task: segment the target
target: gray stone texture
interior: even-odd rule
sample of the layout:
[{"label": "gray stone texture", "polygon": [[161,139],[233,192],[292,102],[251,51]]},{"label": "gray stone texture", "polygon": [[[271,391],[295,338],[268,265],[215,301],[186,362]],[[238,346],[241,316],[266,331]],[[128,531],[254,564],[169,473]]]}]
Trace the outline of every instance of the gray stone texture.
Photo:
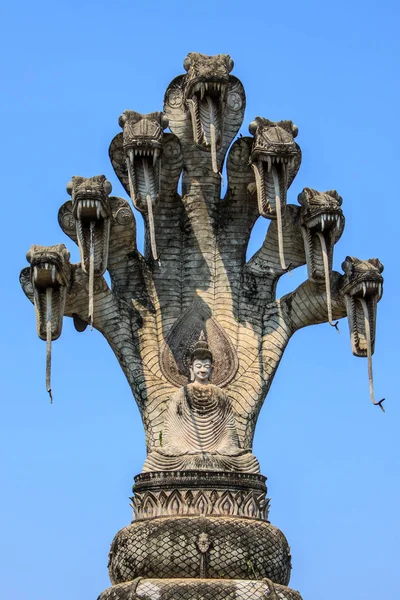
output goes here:
[{"label": "gray stone texture", "polygon": [[[301,165],[297,126],[289,120],[274,122],[258,116],[249,125],[250,136],[235,138],[243,121],[246,99],[243,85],[232,73],[233,61],[228,55],[207,56],[190,52],[184,62],[185,74],[176,76],[166,90],[163,111],[143,114],[127,109],[119,119],[121,130],[112,140],[109,151],[112,167],[135,208],[142,214],[145,225],[145,255],[137,250],[135,217],[128,200],[111,195],[111,185],[105,176],[73,177],[66,189],[71,198],[62,204],[58,216],[61,229],[79,248],[81,262],[71,265],[66,246],[33,246],[26,257],[31,265],[21,271],[22,289],[35,306],[38,335],[47,342],[46,385],[50,394],[51,342],[61,335],[63,316],[73,317],[76,330],[82,332],[89,325],[99,330],[110,344],[128,381],[140,411],[146,435],[147,457],[142,474],[136,477],[132,501],[136,520],[117,534],[111,547],[109,567],[113,586],[101,594],[98,600],[243,599],[302,600],[299,593],[289,589],[290,553],[285,536],[269,523],[265,482],[251,448],[257,419],[291,335],[303,327],[348,317],[353,354],[367,357],[372,403],[384,407],[374,399],[372,371],[377,305],[382,295],[383,267],[378,259],[361,260],[348,256],[343,263],[344,275],[332,270],[334,248],[345,227],[341,196],[334,190],[322,192],[307,187],[298,195],[298,205],[287,204],[287,193]],[[281,299],[276,297],[278,279],[289,271],[307,263],[308,279]],[[263,245],[248,262],[245,254],[253,226],[260,216],[271,220]],[[226,159],[227,193],[221,198],[222,170]],[[111,287],[103,276],[108,270]]]}]

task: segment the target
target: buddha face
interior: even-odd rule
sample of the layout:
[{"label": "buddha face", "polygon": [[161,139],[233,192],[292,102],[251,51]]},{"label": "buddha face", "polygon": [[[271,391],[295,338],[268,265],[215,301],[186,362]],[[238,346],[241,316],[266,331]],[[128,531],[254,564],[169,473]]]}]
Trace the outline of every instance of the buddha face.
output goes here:
[{"label": "buddha face", "polygon": [[212,371],[212,365],[211,360],[207,359],[195,359],[191,366],[191,377],[192,381],[202,384],[206,384],[210,382]]}]

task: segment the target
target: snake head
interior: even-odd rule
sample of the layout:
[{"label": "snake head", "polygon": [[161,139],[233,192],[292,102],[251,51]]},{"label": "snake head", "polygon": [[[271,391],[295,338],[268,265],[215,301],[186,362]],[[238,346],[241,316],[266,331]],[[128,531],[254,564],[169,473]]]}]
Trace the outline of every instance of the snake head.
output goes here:
[{"label": "snake head", "polygon": [[30,264],[31,268],[31,280],[33,287],[40,289],[44,289],[48,287],[68,286],[70,277],[71,269],[69,260],[71,255],[63,243],[52,246],[48,246],[32,245],[26,256],[27,260]]},{"label": "snake head", "polygon": [[60,244],[52,246],[46,246],[32,245],[27,254],[27,259],[30,264],[30,276],[33,289],[33,297],[36,313],[37,333],[41,339],[46,340],[47,336],[46,326],[50,316],[51,328],[51,340],[57,339],[61,334],[66,295],[67,289],[70,283],[71,275],[70,254],[64,244]]},{"label": "snake head", "polygon": [[[367,356],[367,348],[369,343],[373,354],[375,341],[376,319],[377,302],[381,299],[383,291],[383,264],[377,259],[361,260],[348,255],[342,265],[344,273],[342,292],[345,298],[350,332],[353,355],[362,357]],[[368,329],[370,333],[368,340]]]},{"label": "snake head", "polygon": [[89,178],[74,175],[66,187],[67,193],[72,197],[72,207],[75,218],[84,221],[91,221],[105,219],[110,217],[111,211],[108,197],[112,190],[111,184],[103,174]]},{"label": "snake head", "polygon": [[168,126],[168,119],[163,112],[156,112],[143,114],[127,109],[119,118],[119,124],[123,130],[123,149],[129,181],[129,188],[131,199],[135,207],[142,211],[146,211],[146,199],[149,194],[153,204],[159,199],[160,189],[161,162],[163,143],[163,132]]},{"label": "snake head", "polygon": [[328,257],[329,271],[332,271],[333,251],[334,245],[341,236],[344,228],[345,220],[341,207],[342,203],[342,198],[337,192],[333,190],[322,192],[309,188],[304,188],[298,197],[298,201],[301,206],[300,217],[301,228],[303,236],[308,270],[308,276],[311,281],[322,281],[324,277],[323,259],[321,245],[321,235],[324,239],[325,245]]},{"label": "snake head", "polygon": [[260,215],[269,218],[276,218],[276,207],[277,197],[280,201],[282,215],[285,210],[287,190],[299,169],[301,161],[301,151],[294,139],[298,134],[298,127],[289,120],[274,122],[262,117],[257,117],[249,124],[249,131],[253,136],[253,140],[250,158],[250,162],[255,175],[257,196]]},{"label": "snake head", "polygon": [[109,196],[112,190],[112,185],[103,174],[89,178],[74,175],[66,188],[72,199],[72,210],[76,225],[76,232],[81,258],[82,269],[87,273],[89,272],[90,248],[92,242],[94,255],[94,272],[98,275],[103,274],[107,268],[111,212]]},{"label": "snake head", "polygon": [[222,143],[223,136],[224,118],[230,74],[234,65],[233,61],[229,55],[223,54],[212,56],[192,52],[187,55],[184,61],[184,67],[187,72],[183,82],[184,96],[184,101],[189,111],[192,123],[194,143],[203,150],[212,151],[211,124],[215,129],[215,150],[219,149]]}]

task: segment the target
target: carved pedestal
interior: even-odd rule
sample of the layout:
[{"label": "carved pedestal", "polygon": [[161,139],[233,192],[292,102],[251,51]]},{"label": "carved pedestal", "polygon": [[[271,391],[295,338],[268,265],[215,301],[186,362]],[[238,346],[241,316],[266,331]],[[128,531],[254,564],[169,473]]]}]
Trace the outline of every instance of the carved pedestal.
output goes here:
[{"label": "carved pedestal", "polygon": [[99,600],[170,599],[234,599],[279,598],[283,600],[301,600],[300,594],[288,588],[291,566],[290,549],[283,533],[267,521],[269,501],[266,497],[265,476],[250,474],[187,471],[142,473],[135,478],[133,503],[135,518],[132,524],[118,532],[112,543],[109,558],[109,570],[112,586],[100,595]]}]

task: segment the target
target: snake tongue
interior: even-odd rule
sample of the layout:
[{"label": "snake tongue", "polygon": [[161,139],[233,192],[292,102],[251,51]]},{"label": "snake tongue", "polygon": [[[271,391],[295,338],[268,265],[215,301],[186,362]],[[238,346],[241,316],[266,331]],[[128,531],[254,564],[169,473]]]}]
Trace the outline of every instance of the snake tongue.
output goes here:
[{"label": "snake tongue", "polygon": [[53,291],[51,287],[46,289],[46,388],[49,394],[50,398],[50,402],[52,403],[51,376],[51,361],[52,339],[52,293]]},{"label": "snake tongue", "polygon": [[[289,270],[285,261],[284,254],[283,242],[282,219],[282,213],[281,196],[278,175],[275,167],[272,167],[272,173],[275,191],[275,205],[277,220],[278,239],[279,253],[281,268],[285,271]],[[285,200],[286,198],[286,188],[285,191]]]},{"label": "snake tongue", "polygon": [[194,94],[192,98],[187,100],[192,123],[194,141],[198,146],[211,151],[212,165],[214,173],[219,172],[217,160],[217,151],[222,139],[222,100],[218,97],[210,95],[207,83],[201,86],[199,94]]},{"label": "snake tongue", "polygon": [[155,184],[153,175],[154,174],[150,175],[148,164],[144,158],[142,159],[143,169],[146,201],[148,218],[149,222],[150,237],[150,241],[152,254],[154,260],[158,259],[155,235],[154,219],[153,214],[153,204],[156,200],[155,195]]},{"label": "snake tongue", "polygon": [[[333,252],[335,241],[340,234],[342,223],[341,214],[327,211],[312,215],[304,221],[301,227],[304,243],[308,273],[308,277],[311,281],[318,282],[325,281],[327,293],[327,306],[329,303],[329,295],[328,284],[332,271]],[[332,315],[328,308],[329,321],[332,326]]]},{"label": "snake tongue", "polygon": [[281,213],[283,215],[286,203],[286,196],[288,184],[288,165],[282,162],[278,163],[276,157],[268,155],[253,161],[251,164],[255,175],[259,213],[266,218],[277,218],[277,198],[280,197]]},{"label": "snake tongue", "polygon": [[88,223],[78,219],[76,222],[76,229],[81,258],[81,268],[89,277],[89,300],[88,315],[92,329],[93,321],[94,303],[94,277],[102,275],[107,268],[110,230],[110,218],[101,218],[98,220],[93,220]]},{"label": "snake tongue", "polygon": [[[39,280],[41,276],[40,271],[40,267],[34,266],[32,270],[32,279],[34,294],[34,302],[36,313],[37,332],[40,338],[46,342],[46,387],[52,403],[51,376],[51,362],[52,342],[61,335],[67,288],[65,283],[60,283],[61,279],[55,266],[45,262],[45,268],[48,272],[50,277],[49,284],[44,288]],[[51,280],[55,281],[55,285],[51,285]],[[53,271],[56,270],[55,277]]]},{"label": "snake tongue", "polygon": [[208,114],[209,124],[209,142],[211,146],[212,165],[214,173],[218,173],[216,150],[216,108],[214,105],[213,101],[210,96],[207,96],[207,102],[209,110],[209,116]]},{"label": "snake tongue", "polygon": [[[370,293],[363,297],[363,285],[360,283],[354,294],[345,294],[348,319],[351,338],[352,351],[355,356],[366,357],[368,354],[368,346],[370,345],[371,354],[373,354],[374,348],[376,312],[378,297],[378,293]],[[368,329],[367,326],[367,316],[368,318]],[[368,282],[367,285],[367,292],[368,290]]]},{"label": "snake tongue", "polygon": [[102,275],[106,270],[108,262],[108,255],[110,224],[110,219],[102,219],[94,220],[87,223],[77,218],[76,225],[76,230],[81,259],[81,265],[84,272],[89,273],[90,252],[91,244],[93,242],[94,254],[94,271],[97,276]]},{"label": "snake tongue", "polygon": [[157,255],[153,211],[153,207],[157,201],[161,190],[161,152],[159,148],[138,146],[139,147],[126,149],[125,157],[129,183],[129,192],[132,202],[136,208],[143,212],[147,212],[150,237],[152,256],[157,261]]},{"label": "snake tongue", "polygon": [[154,203],[158,198],[160,188],[161,166],[161,152],[159,148],[138,147],[134,149],[130,148],[126,150],[125,159],[129,185],[129,194],[133,204],[140,211],[146,210],[146,199],[148,193]]},{"label": "snake tongue", "polygon": [[288,170],[287,166],[283,162],[279,165],[272,156],[262,157],[258,160],[251,163],[255,175],[258,205],[258,208],[261,215],[267,218],[276,218],[277,222],[278,242],[279,255],[281,266],[284,271],[288,270],[284,256],[283,239],[282,220],[286,203],[287,180]]},{"label": "snake tongue", "polygon": [[385,410],[382,404],[384,400],[384,398],[378,402],[375,401],[374,385],[373,378],[372,355],[373,352],[372,347],[372,339],[370,317],[370,311],[365,298],[358,298],[358,302],[361,304],[364,320],[364,329],[365,333],[367,350],[368,368],[369,389],[370,393],[370,397],[373,404],[379,406],[384,413]]},{"label": "snake tongue", "polygon": [[[337,324],[333,323],[332,309],[331,294],[330,277],[331,273],[331,261],[329,261],[329,257],[325,238],[322,232],[317,232],[317,236],[320,243],[323,261],[325,283],[327,308],[328,320],[329,324],[337,328]],[[337,329],[338,333],[340,331]]]}]

